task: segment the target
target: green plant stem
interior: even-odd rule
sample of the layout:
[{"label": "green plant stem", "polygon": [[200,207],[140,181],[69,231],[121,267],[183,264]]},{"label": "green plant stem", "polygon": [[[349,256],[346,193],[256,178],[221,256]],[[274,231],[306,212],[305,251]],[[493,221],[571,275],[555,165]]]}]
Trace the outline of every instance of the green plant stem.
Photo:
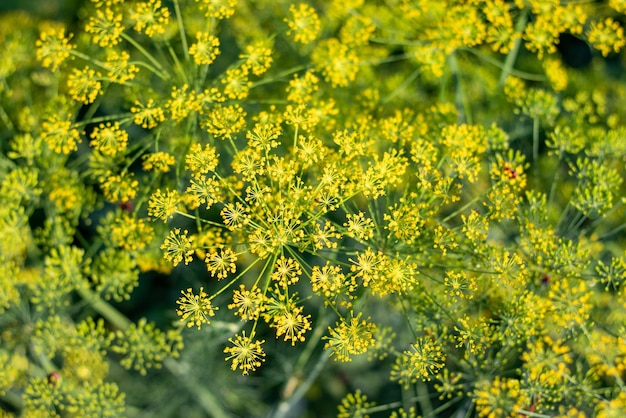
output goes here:
[{"label": "green plant stem", "polygon": [[463,82],[459,70],[458,61],[454,52],[448,56],[449,67],[450,65],[453,80],[455,84],[455,103],[459,116],[459,123],[465,123],[472,124],[472,117],[469,105],[463,89]]},{"label": "green plant stem", "polygon": [[418,398],[418,402],[420,406],[423,417],[429,417],[433,416],[433,408],[430,399],[427,386],[422,380],[418,380],[416,385],[417,389]]},{"label": "green plant stem", "polygon": [[210,417],[217,418],[229,418],[230,416],[221,406],[218,398],[200,383],[183,371],[183,368],[180,363],[172,359],[169,358],[164,361],[164,365],[172,375],[174,375],[183,386],[191,392],[204,410]]},{"label": "green plant stem", "polygon": [[325,350],[321,353],[317,362],[304,381],[298,387],[289,398],[282,400],[274,412],[271,416],[273,418],[283,418],[287,417],[292,409],[302,398],[306,393],[317,378],[323,369],[330,356],[330,350]]},{"label": "green plant stem", "polygon": [[90,289],[84,286],[77,288],[78,292],[82,298],[86,302],[96,311],[117,328],[123,331],[129,327],[132,322],[125,316]]},{"label": "green plant stem", "polygon": [[539,177],[539,165],[538,167],[539,161],[539,133],[540,125],[538,116],[533,117],[533,146],[532,150],[533,162],[533,187],[537,188]]},{"label": "green plant stem", "polygon": [[142,46],[138,43],[131,37],[122,32],[121,37],[132,45],[146,57],[155,67],[151,69],[160,79],[166,80],[170,77],[165,73],[164,73],[162,65],[157,61],[155,57],[151,54]]},{"label": "green plant stem", "polygon": [[12,132],[16,131],[15,126],[12,122],[9,116],[6,112],[3,106],[0,106],[0,119],[5,125],[8,129],[8,130]]},{"label": "green plant stem", "polygon": [[[499,78],[498,85],[500,87],[504,86],[504,83],[506,79],[512,71],[520,49],[522,40],[521,36],[516,39],[512,48],[509,52],[506,58]],[[523,10],[520,15],[516,23],[515,28],[515,33],[521,34],[526,26],[528,18],[528,11]]]},{"label": "green plant stem", "polygon": [[82,119],[74,124],[74,126],[79,127],[102,122],[118,121],[121,122],[132,121],[133,117],[132,113],[126,112],[127,113],[122,113],[110,115],[96,117],[88,120]]},{"label": "green plant stem", "polygon": [[558,161],[553,178],[549,195],[547,203],[548,208],[552,207],[556,190],[557,185],[560,181],[561,177],[561,173],[560,166],[563,160],[563,154],[562,150],[559,154]]},{"label": "green plant stem", "polygon": [[420,69],[416,69],[396,88],[388,95],[382,100],[382,104],[387,103],[392,100],[395,96],[401,92],[406,91],[407,87],[417,78],[420,73]]},{"label": "green plant stem", "polygon": [[453,212],[444,218],[440,223],[444,224],[450,220],[466,210],[470,207],[472,206],[482,198],[482,196],[478,195],[457,210]]},{"label": "green plant stem", "polygon": [[254,82],[250,88],[251,89],[258,87],[262,85],[272,83],[280,80],[287,76],[300,71],[307,69],[307,66],[301,65],[281,72],[271,77]]},{"label": "green plant stem", "polygon": [[186,34],[179,0],[174,0],[173,2],[175,10],[179,32],[181,39],[182,49],[185,56],[185,61],[189,61],[190,59]]}]

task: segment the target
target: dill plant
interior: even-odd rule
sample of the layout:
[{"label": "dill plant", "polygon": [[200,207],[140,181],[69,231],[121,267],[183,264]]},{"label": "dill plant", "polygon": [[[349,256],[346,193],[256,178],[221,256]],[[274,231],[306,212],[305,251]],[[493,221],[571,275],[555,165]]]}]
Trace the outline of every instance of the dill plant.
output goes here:
[{"label": "dill plant", "polygon": [[[626,414],[625,262],[624,238],[625,84],[608,73],[606,56],[622,65],[624,1],[568,2],[523,0],[340,2],[306,2],[227,0],[85,1],[76,27],[15,12],[1,15],[0,116],[2,138],[0,228],[0,404],[3,416],[289,416],[390,417],[617,416]],[[558,43],[567,34],[596,54],[585,70],[569,68]]]}]

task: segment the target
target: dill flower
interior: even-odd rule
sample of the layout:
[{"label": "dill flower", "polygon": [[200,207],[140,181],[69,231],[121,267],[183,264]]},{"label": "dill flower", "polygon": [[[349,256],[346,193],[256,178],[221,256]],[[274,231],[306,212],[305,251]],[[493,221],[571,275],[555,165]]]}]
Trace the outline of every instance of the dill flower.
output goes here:
[{"label": "dill flower", "polygon": [[155,152],[157,153],[152,153],[142,156],[143,161],[142,166],[143,170],[148,171],[154,171],[158,172],[165,173],[170,171],[170,167],[175,164],[175,158],[172,154],[164,152]]},{"label": "dill flower", "polygon": [[219,50],[220,43],[219,38],[208,33],[204,32],[198,32],[196,35],[197,42],[192,44],[189,48],[189,54],[193,56],[194,60],[197,65],[208,65],[212,63],[220,53],[220,48]]},{"label": "dill flower", "polygon": [[235,12],[235,7],[237,4],[237,0],[195,0],[199,4],[200,10],[204,11],[206,17],[209,17],[217,19],[226,19],[232,16]]},{"label": "dill flower", "polygon": [[200,100],[197,94],[193,91],[189,91],[189,85],[185,84],[179,88],[175,85],[172,89],[171,98],[165,104],[165,108],[169,110],[171,118],[178,123],[183,120],[191,114],[191,112],[196,112],[200,111]]},{"label": "dill flower", "polygon": [[130,299],[130,295],[132,291],[138,284],[139,272],[136,261],[128,251],[122,251],[109,247],[97,255],[91,268],[91,273],[93,280],[96,285],[96,290],[102,294],[104,298],[108,300],[112,298],[117,302]]},{"label": "dill flower", "polygon": [[263,350],[262,345],[266,340],[257,340],[253,341],[254,333],[247,337],[244,330],[241,335],[237,334],[233,338],[229,338],[229,342],[233,345],[230,347],[226,347],[223,352],[227,354],[226,361],[231,360],[231,370],[241,370],[243,375],[246,375],[260,367],[265,360],[265,353]]},{"label": "dill flower", "polygon": [[122,84],[132,80],[139,71],[139,68],[134,64],[129,64],[130,55],[127,51],[114,49],[107,50],[106,61],[106,66],[108,70],[107,77],[111,79],[113,82]]},{"label": "dill flower", "polygon": [[151,129],[155,127],[166,120],[164,111],[161,107],[157,105],[153,99],[150,99],[144,104],[136,100],[134,107],[133,105],[130,110],[134,115],[134,123],[146,129]]},{"label": "dill flower", "polygon": [[119,122],[108,122],[99,124],[96,128],[94,128],[90,136],[91,140],[90,145],[103,155],[112,156],[122,151],[126,148],[128,141],[128,133],[120,128]]},{"label": "dill flower", "polygon": [[139,182],[135,178],[133,172],[128,172],[110,176],[103,181],[102,186],[103,192],[106,198],[111,202],[126,202],[134,198],[137,194]]},{"label": "dill flower", "polygon": [[185,169],[190,171],[193,175],[208,173],[206,172],[214,171],[219,162],[219,155],[214,147],[207,143],[203,148],[201,144],[197,143],[193,143],[190,148],[188,153],[185,158]]},{"label": "dill flower", "polygon": [[316,68],[333,87],[346,87],[355,80],[358,69],[358,58],[354,52],[335,38],[330,38],[322,41],[318,44],[312,54],[311,59]]},{"label": "dill flower", "polygon": [[192,243],[195,237],[187,237],[188,232],[186,229],[181,235],[180,228],[175,229],[170,231],[168,236],[160,247],[164,252],[164,258],[171,262],[175,266],[184,260],[185,264],[192,262],[194,250]]},{"label": "dill flower", "polygon": [[260,314],[264,309],[264,298],[261,292],[261,289],[256,286],[254,286],[248,291],[242,283],[239,288],[233,291],[233,303],[228,305],[228,309],[235,310],[236,308],[235,315],[239,315],[242,321],[257,320]]},{"label": "dill flower", "polygon": [[[154,229],[143,219],[136,218],[130,214],[122,214],[117,217],[108,217],[112,220],[106,222],[111,222],[107,227],[99,227],[100,235],[109,236],[115,246],[131,251],[139,250],[145,248],[152,240],[155,234]],[[104,233],[105,228],[110,232]]]},{"label": "dill flower", "polygon": [[211,134],[218,138],[225,139],[241,131],[245,128],[246,122],[245,118],[246,113],[238,103],[234,105],[215,105],[213,109],[201,120],[201,125]]},{"label": "dill flower", "polygon": [[624,29],[620,24],[611,18],[608,18],[602,22],[592,22],[587,36],[590,43],[593,47],[597,49],[606,57],[612,52],[618,53],[626,44],[626,40],[624,36]]},{"label": "dill flower", "polygon": [[272,48],[266,44],[268,42],[258,41],[252,45],[248,45],[244,48],[244,52],[240,54],[239,58],[245,60],[243,67],[245,71],[249,71],[256,76],[259,76],[265,73],[270,67],[273,61],[272,54]]},{"label": "dill flower", "polygon": [[152,37],[156,35],[160,35],[164,33],[169,22],[170,15],[169,8],[162,6],[161,0],[150,0],[136,3],[130,10],[130,19],[136,21],[133,27],[137,32],[144,33],[149,37]]},{"label": "dill flower", "polygon": [[126,330],[117,332],[115,344],[111,347],[111,351],[118,353],[124,356],[120,362],[126,369],[132,369],[137,371],[142,375],[147,375],[147,368],[158,368],[162,367],[162,363],[166,358],[179,356],[179,352],[182,348],[182,339],[179,333],[175,331],[164,332],[156,328],[155,323],[149,323],[145,318],[141,318],[138,322],[130,324]]},{"label": "dill flower", "polygon": [[166,221],[174,215],[178,209],[178,205],[180,204],[180,196],[178,192],[174,190],[168,190],[165,195],[159,188],[150,197],[148,204],[148,214],[153,217]]},{"label": "dill flower", "polygon": [[340,405],[338,407],[338,418],[350,418],[357,417],[368,418],[367,412],[368,408],[372,408],[376,405],[375,402],[367,402],[367,396],[363,395],[359,389],[354,393],[350,393],[343,398]]},{"label": "dill flower", "polygon": [[341,362],[348,362],[352,360],[352,355],[357,355],[365,353],[369,348],[374,346],[375,342],[373,335],[376,331],[376,324],[369,322],[369,318],[361,320],[362,312],[355,316],[351,311],[351,317],[348,323],[343,317],[333,328],[329,327],[329,336],[323,338],[327,340],[324,348],[332,351],[331,355]]},{"label": "dill flower", "polygon": [[341,267],[331,265],[327,263],[321,269],[318,265],[313,267],[311,273],[311,283],[313,291],[322,295],[326,298],[331,298],[343,294],[348,295],[357,288],[353,280],[345,278],[347,277],[341,272]]},{"label": "dill flower", "polygon": [[304,3],[300,3],[298,4],[292,4],[289,9],[290,16],[285,19],[289,28],[287,34],[293,37],[294,40],[299,43],[306,44],[310,43],[317,38],[321,27],[321,22],[314,8]]},{"label": "dill flower", "polygon": [[530,404],[530,399],[526,391],[521,388],[520,380],[514,379],[509,379],[496,376],[493,382],[484,381],[478,382],[474,393],[476,405],[479,417],[493,418],[512,415],[521,409]]},{"label": "dill flower", "polygon": [[52,71],[57,71],[63,62],[65,62],[70,55],[71,51],[77,46],[70,44],[71,34],[66,35],[64,28],[50,27],[41,31],[40,37],[35,44],[37,48],[36,53],[37,58],[41,63],[43,67],[48,68]]},{"label": "dill flower", "polygon": [[249,214],[249,208],[245,206],[238,202],[234,202],[236,204],[228,203],[220,213],[223,219],[225,225],[229,230],[233,231],[241,228],[245,225],[247,225],[251,218]]},{"label": "dill flower", "polygon": [[73,126],[72,122],[65,120],[59,120],[59,116],[56,114],[51,114],[41,123],[42,132],[41,136],[51,150],[59,154],[68,154],[78,149],[77,143],[82,142],[79,131],[75,128]]},{"label": "dill flower", "polygon": [[311,315],[302,315],[303,307],[301,306],[294,306],[290,303],[289,306],[280,313],[273,316],[273,323],[270,325],[276,329],[276,338],[284,335],[284,341],[291,341],[292,346],[296,344],[296,342],[305,342],[305,337],[304,335],[307,331],[312,329],[310,319]]},{"label": "dill flower", "polygon": [[198,294],[194,294],[191,288],[189,288],[185,291],[181,291],[182,295],[176,302],[179,306],[177,309],[177,313],[181,321],[186,323],[188,327],[198,326],[196,327],[201,330],[201,324],[210,324],[209,317],[213,317],[218,308],[213,306],[207,293],[203,291],[203,287],[200,287]]},{"label": "dill flower", "polygon": [[287,100],[291,102],[301,103],[313,100],[313,95],[319,88],[319,78],[315,75],[313,71],[309,70],[301,77],[296,73],[290,81],[286,90],[287,92]]},{"label": "dill flower", "polygon": [[83,70],[73,69],[72,73],[68,76],[67,85],[70,96],[75,100],[81,102],[86,105],[94,102],[98,95],[102,93],[102,85],[99,79],[101,79],[101,74],[86,66]]},{"label": "dill flower", "polygon": [[236,267],[237,255],[229,248],[220,248],[219,250],[215,249],[208,250],[205,260],[208,270],[212,277],[216,277],[219,279],[223,279],[230,273],[235,273]]},{"label": "dill flower", "polygon": [[289,285],[294,284],[299,281],[299,277],[302,273],[302,270],[298,262],[293,259],[282,256],[275,262],[273,273],[271,274],[271,278],[279,283],[279,285],[285,287]]},{"label": "dill flower", "polygon": [[214,177],[208,177],[201,175],[196,175],[190,181],[190,186],[186,189],[185,193],[191,196],[197,206],[201,204],[206,204],[206,208],[208,209],[215,203],[221,199],[221,192],[219,180]]},{"label": "dill flower", "polygon": [[412,350],[402,353],[407,357],[409,369],[409,374],[424,381],[429,381],[431,377],[437,375],[440,369],[444,367],[444,363],[446,356],[440,343],[433,339],[429,338],[418,338],[417,342],[411,345]]},{"label": "dill flower", "polygon": [[108,7],[95,10],[95,14],[91,15],[88,22],[85,27],[85,32],[92,34],[91,38],[93,43],[98,45],[101,47],[114,46],[121,42],[121,35],[124,30],[124,27],[122,23],[124,15],[118,10],[113,10]]},{"label": "dill flower", "polygon": [[224,86],[223,94],[229,99],[238,100],[243,100],[248,96],[251,85],[252,87],[252,83],[248,78],[248,71],[247,67],[231,68],[227,70],[221,80],[221,82]]}]

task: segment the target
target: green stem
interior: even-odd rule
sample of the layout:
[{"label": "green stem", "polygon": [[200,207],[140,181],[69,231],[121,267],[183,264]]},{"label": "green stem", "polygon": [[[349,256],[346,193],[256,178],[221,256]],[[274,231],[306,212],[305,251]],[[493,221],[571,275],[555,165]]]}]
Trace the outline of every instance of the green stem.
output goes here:
[{"label": "green stem", "polygon": [[118,121],[122,123],[128,122],[132,121],[132,113],[127,112],[113,115],[109,115],[97,117],[87,120],[82,120],[75,123],[74,126],[79,127],[102,122]]},{"label": "green stem", "polygon": [[317,362],[311,371],[307,376],[306,380],[296,389],[290,397],[280,402],[275,412],[273,413],[272,418],[284,418],[290,416],[292,416],[291,411],[296,404],[301,400],[317,378],[323,369],[330,356],[330,351],[325,349],[320,356]]},{"label": "green stem", "polygon": [[459,70],[458,62],[454,51],[448,58],[450,68],[452,72],[452,76],[455,83],[455,105],[459,114],[459,121],[462,123],[472,124],[472,117],[466,95],[464,94],[462,80]]},{"label": "green stem", "polygon": [[185,60],[188,61],[190,60],[188,49],[188,45],[186,37],[186,33],[184,28],[184,24],[180,7],[179,0],[173,0],[177,21],[177,22],[181,39],[182,47],[185,56]]},{"label": "green stem", "polygon": [[124,39],[132,45],[146,57],[154,66],[153,72],[162,79],[166,80],[169,78],[165,72],[164,74],[164,70],[161,64],[157,61],[155,57],[151,54],[141,45],[137,42],[131,37],[124,33],[121,34],[123,40]]},{"label": "green stem", "polygon": [[[492,57],[473,48],[459,48],[458,50],[470,53],[476,56],[484,61],[497,67],[501,69],[505,69],[505,64],[498,60]],[[512,75],[529,81],[536,81],[541,82],[547,80],[546,75],[531,73],[511,68],[508,72],[508,75]]]},{"label": "green stem", "polygon": [[552,207],[556,191],[557,184],[560,182],[561,176],[561,172],[560,167],[562,163],[563,159],[563,152],[560,150],[557,164],[553,178],[548,198],[547,205],[547,209]]},{"label": "green stem", "polygon": [[256,82],[252,84],[251,89],[255,88],[262,85],[271,83],[279,80],[287,76],[292,74],[306,69],[307,67],[303,65],[300,65],[284,71],[277,74],[272,77],[265,78]]},{"label": "green stem", "polygon": [[521,12],[521,13],[515,27],[515,32],[521,35],[514,41],[513,48],[509,52],[507,56],[499,79],[498,84],[501,88],[503,86],[506,79],[512,71],[520,49],[522,40],[521,34],[526,26],[528,18],[528,12],[525,10]]},{"label": "green stem", "polygon": [[124,331],[132,322],[125,316],[90,289],[84,286],[83,286],[76,289],[80,295],[94,310],[100,314],[117,328]]},{"label": "green stem", "polygon": [[200,383],[191,377],[189,373],[185,373],[179,362],[169,358],[164,360],[164,364],[170,373],[172,373],[185,388],[191,392],[196,399],[198,403],[210,417],[217,418],[229,418],[230,416],[221,406],[217,397]]},{"label": "green stem", "polygon": [[433,408],[430,399],[427,386],[422,380],[418,380],[417,385],[418,402],[419,402],[422,413],[424,417],[429,417],[433,416]]},{"label": "green stem", "polygon": [[444,224],[450,220],[466,210],[468,208],[472,206],[482,198],[481,194],[477,196],[460,208],[447,216],[441,221],[441,224]]},{"label": "green stem", "polygon": [[538,116],[533,117],[533,147],[532,151],[533,159],[533,185],[535,188],[538,186],[539,174],[539,165],[538,167],[539,161],[539,133],[540,125]]},{"label": "green stem", "polygon": [[405,92],[408,86],[417,78],[420,73],[420,69],[416,69],[393,91],[386,97],[382,101],[383,104],[387,103],[393,99],[396,95],[402,92]]},{"label": "green stem", "polygon": [[70,50],[70,54],[74,56],[82,59],[103,69],[108,70],[108,68],[104,62],[95,59],[88,55],[75,50]]}]

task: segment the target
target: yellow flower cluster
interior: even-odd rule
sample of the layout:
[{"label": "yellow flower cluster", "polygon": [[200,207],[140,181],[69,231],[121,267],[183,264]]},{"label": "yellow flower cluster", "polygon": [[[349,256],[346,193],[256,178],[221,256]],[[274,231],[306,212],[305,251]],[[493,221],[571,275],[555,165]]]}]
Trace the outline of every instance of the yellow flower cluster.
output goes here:
[{"label": "yellow flower cluster", "polygon": [[[622,20],[624,1],[570,2],[531,0],[453,0],[306,2],[251,0],[92,0],[84,5],[72,35],[63,25],[22,17],[0,21],[0,144],[0,395],[4,404],[24,416],[123,416],[124,396],[110,379],[136,379],[163,365],[207,414],[251,416],[259,404],[233,405],[245,380],[236,380],[208,361],[218,355],[243,375],[258,373],[272,382],[258,400],[280,399],[267,410],[279,416],[293,415],[303,395],[340,397],[339,417],[360,416],[388,411],[393,416],[545,416],[619,416],[626,408],[626,359],[623,218],[626,143],[624,87],[609,74],[626,45]],[[367,381],[368,394],[396,392],[385,385],[402,385],[404,399],[377,406],[359,391],[344,395],[358,380]],[[569,61],[569,42],[583,44],[577,53],[591,58],[583,72]],[[214,399],[214,381],[225,381],[225,399]],[[171,315],[162,312],[151,293],[162,290],[158,303],[170,304]],[[199,377],[200,358],[217,378]],[[361,379],[368,373],[384,374],[383,379]],[[110,366],[115,361],[135,375]]]}]

